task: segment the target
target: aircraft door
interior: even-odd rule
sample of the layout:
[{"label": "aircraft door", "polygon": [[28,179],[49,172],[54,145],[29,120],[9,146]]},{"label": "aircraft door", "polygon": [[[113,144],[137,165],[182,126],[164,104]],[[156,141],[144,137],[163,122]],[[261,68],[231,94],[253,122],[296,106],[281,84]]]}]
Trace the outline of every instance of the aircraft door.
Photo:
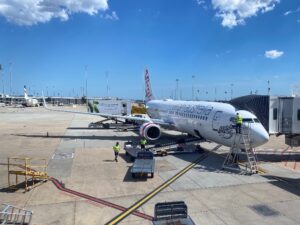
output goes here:
[{"label": "aircraft door", "polygon": [[280,99],[280,107],[281,111],[280,112],[279,117],[281,120],[281,122],[279,124],[279,131],[282,133],[292,133],[292,124],[293,106],[293,99],[291,98],[283,98],[285,99]]},{"label": "aircraft door", "polygon": [[220,126],[220,121],[222,113],[222,111],[217,111],[214,115],[212,122],[212,126],[213,130],[218,131]]}]

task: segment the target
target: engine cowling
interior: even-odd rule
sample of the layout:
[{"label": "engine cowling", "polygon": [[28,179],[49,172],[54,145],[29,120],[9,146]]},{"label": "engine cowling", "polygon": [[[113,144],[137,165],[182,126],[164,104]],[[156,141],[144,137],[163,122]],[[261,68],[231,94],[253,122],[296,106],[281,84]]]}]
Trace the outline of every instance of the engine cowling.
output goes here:
[{"label": "engine cowling", "polygon": [[160,138],[161,134],[161,130],[160,126],[156,124],[151,122],[147,122],[147,123],[142,124],[140,128],[140,135],[148,140],[156,140]]}]

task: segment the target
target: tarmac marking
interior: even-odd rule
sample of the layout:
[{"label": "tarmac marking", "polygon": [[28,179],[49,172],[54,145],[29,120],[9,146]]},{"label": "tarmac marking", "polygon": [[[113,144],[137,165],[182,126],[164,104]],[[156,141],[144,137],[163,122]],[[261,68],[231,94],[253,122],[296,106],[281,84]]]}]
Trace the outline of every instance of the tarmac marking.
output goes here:
[{"label": "tarmac marking", "polygon": [[[62,191],[72,195],[75,195],[93,202],[99,203],[106,206],[122,211],[125,211],[126,209],[126,208],[121,206],[95,197],[85,194],[63,187],[65,186],[55,178],[51,177],[49,177],[49,179],[56,187],[57,188]],[[148,220],[152,221],[153,219],[153,217],[143,213],[136,211],[132,213],[134,215],[142,218]],[[25,169],[26,168],[22,165],[16,164],[14,165],[17,166],[23,169]],[[4,163],[0,163],[0,165],[4,165]],[[36,170],[32,169],[30,170],[34,171]]]},{"label": "tarmac marking", "polygon": [[118,223],[124,219],[135,211],[140,207],[151,199],[168,186],[195,166],[210,155],[214,149],[210,151],[201,156],[189,165],[161,185],[145,196],[122,213],[118,215],[110,221],[105,224],[107,225],[113,225]]},{"label": "tarmac marking", "polygon": [[[50,178],[50,179],[56,187],[60,190],[70,194],[78,196],[85,199],[89,200],[93,202],[96,202],[109,207],[122,211],[126,211],[126,208],[121,206],[104,200],[85,194],[69,189],[64,187],[58,180],[54,178]],[[152,221],[153,219],[153,217],[137,211],[136,211],[132,213],[134,215],[142,218],[148,220]]]}]

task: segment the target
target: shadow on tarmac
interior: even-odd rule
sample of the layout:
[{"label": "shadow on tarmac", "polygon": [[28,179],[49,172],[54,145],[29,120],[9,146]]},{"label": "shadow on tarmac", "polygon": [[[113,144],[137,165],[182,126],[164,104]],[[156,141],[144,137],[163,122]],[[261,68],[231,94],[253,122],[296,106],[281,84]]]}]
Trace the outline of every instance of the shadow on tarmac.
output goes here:
[{"label": "shadow on tarmac", "polygon": [[[10,187],[1,188],[0,190],[0,194],[1,192],[4,193],[14,193],[21,189],[23,189],[25,193],[25,181],[22,182],[15,185],[11,185]],[[34,181],[30,180],[27,182],[27,186],[29,187],[33,187],[33,185],[36,185],[35,186],[40,184],[41,183],[45,181],[39,180],[35,180],[33,184],[33,182]]]},{"label": "shadow on tarmac", "polygon": [[[225,158],[219,156],[212,153],[209,157],[202,161],[194,167],[194,171],[205,172],[223,173],[236,174],[240,174],[242,175],[243,173],[233,170],[227,170],[222,169],[222,166]],[[259,175],[270,180],[268,183],[276,186],[286,191],[295,195],[300,196],[300,178],[292,178],[282,177],[271,175],[265,174],[261,174]],[[192,153],[194,154],[178,155],[173,155],[176,157],[180,159],[191,163],[192,162],[201,154],[197,153]],[[226,154],[223,155],[226,156]]]},{"label": "shadow on tarmac", "polygon": [[53,135],[49,134],[48,137],[45,133],[45,135],[41,134],[11,134],[11,135],[24,137],[33,138],[44,138],[63,139],[77,139],[96,140],[110,140],[123,141],[127,141],[131,139],[137,138],[138,137],[130,136],[98,136],[94,135],[90,136],[66,135]]},{"label": "shadow on tarmac", "polygon": [[[260,175],[263,177],[270,179],[274,180],[272,182],[271,180],[270,184],[274,185],[282,189],[295,195],[300,196],[300,178],[289,178],[276,176],[268,175]],[[274,181],[275,178],[277,180],[275,181]]]},{"label": "shadow on tarmac", "polygon": [[128,169],[123,179],[123,182],[147,182],[148,177],[146,175],[142,176],[138,176],[134,178],[132,177],[131,170],[131,166],[128,166]]}]

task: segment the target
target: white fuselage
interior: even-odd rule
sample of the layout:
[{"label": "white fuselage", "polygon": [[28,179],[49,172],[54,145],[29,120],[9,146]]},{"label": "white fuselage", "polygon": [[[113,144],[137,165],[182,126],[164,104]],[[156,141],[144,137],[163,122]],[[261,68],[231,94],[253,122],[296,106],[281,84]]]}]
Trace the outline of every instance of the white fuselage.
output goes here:
[{"label": "white fuselage", "polygon": [[26,88],[26,86],[24,86],[24,92],[25,106],[30,107],[35,107],[39,106],[39,103],[37,99],[29,97],[28,96]]},{"label": "white fuselage", "polygon": [[27,97],[26,99],[25,97],[25,103],[27,107],[35,107],[39,106],[39,103],[37,99]]},{"label": "white fuselage", "polygon": [[[202,137],[207,140],[212,141],[227,146],[231,146],[235,135],[235,128],[234,130],[236,112],[239,112],[245,121],[243,124],[248,127],[250,140],[253,147],[261,145],[267,142],[270,137],[262,125],[252,113],[242,110],[238,111],[230,104],[216,102],[196,101],[154,100],[152,100],[147,103],[147,112],[150,117],[154,119],[159,119],[172,125],[176,130],[190,134],[194,136]],[[240,143],[240,147],[243,148],[242,143]]]}]

